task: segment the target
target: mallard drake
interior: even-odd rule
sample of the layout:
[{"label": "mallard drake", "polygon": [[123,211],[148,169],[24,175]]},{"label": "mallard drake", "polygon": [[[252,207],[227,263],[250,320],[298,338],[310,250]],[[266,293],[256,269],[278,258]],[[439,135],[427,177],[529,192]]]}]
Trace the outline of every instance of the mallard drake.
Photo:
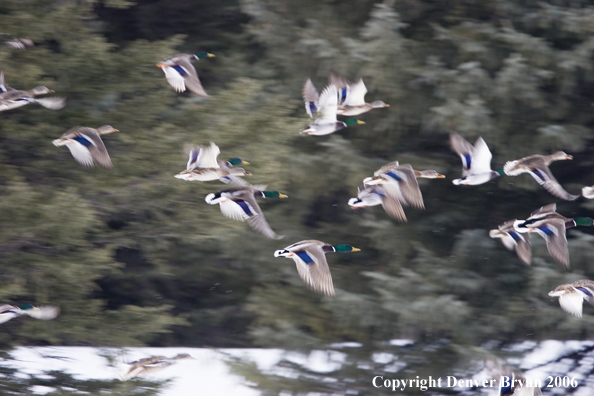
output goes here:
[{"label": "mallard drake", "polygon": [[284,237],[276,234],[269,226],[255,198],[288,198],[288,196],[275,191],[264,191],[247,187],[242,187],[209,194],[205,197],[205,201],[211,205],[220,204],[220,209],[223,215],[232,219],[239,221],[247,221],[249,225],[254,231],[258,232],[271,239],[280,239]]},{"label": "mallard drake", "polygon": [[387,214],[399,221],[406,221],[406,217],[400,201],[390,195],[388,195],[383,187],[379,185],[364,185],[358,188],[358,194],[357,198],[351,198],[348,203],[351,208],[354,209],[362,208],[368,206],[382,205]]},{"label": "mallard drake", "polygon": [[125,381],[138,376],[159,371],[172,365],[181,360],[196,360],[187,353],[182,353],[170,358],[163,356],[153,356],[129,363],[130,366],[128,370],[120,373],[120,380]]},{"label": "mallard drake", "polygon": [[329,85],[323,90],[321,95],[318,95],[309,77],[305,83],[303,90],[303,96],[307,113],[311,118],[316,112],[321,115],[301,133],[318,136],[327,135],[333,133],[354,124],[364,124],[364,122],[353,118],[346,119],[345,121],[337,121],[338,95],[337,88],[333,85]]},{"label": "mallard drake", "polygon": [[42,320],[50,320],[55,319],[59,315],[60,311],[59,306],[43,306],[37,307],[30,305],[23,305],[19,307],[11,305],[5,304],[0,306],[0,323],[6,322],[16,317],[25,315]]},{"label": "mallard drake", "polygon": [[587,217],[567,218],[556,212],[556,204],[550,204],[542,207],[533,212],[528,219],[522,222],[515,222],[514,225],[515,230],[521,233],[529,233],[536,232],[545,239],[548,250],[551,256],[560,264],[569,270],[570,264],[566,233],[566,229],[578,226],[593,226],[594,220]]},{"label": "mallard drake", "polygon": [[551,194],[559,198],[566,200],[576,200],[580,195],[573,195],[564,190],[552,174],[548,166],[554,161],[561,160],[570,160],[574,158],[561,151],[549,155],[533,155],[517,160],[506,162],[503,169],[506,175],[511,176],[516,176],[523,173],[528,173]]},{"label": "mallard drake", "polygon": [[64,108],[66,99],[61,97],[43,98],[38,99],[36,96],[55,92],[44,86],[38,86],[28,91],[23,91],[14,89],[4,84],[3,72],[2,74],[0,85],[0,111],[5,111],[24,106],[30,103],[36,103],[53,110],[58,110]]},{"label": "mallard drake", "polygon": [[390,107],[389,105],[380,100],[369,103],[365,103],[365,97],[367,90],[362,78],[357,83],[353,83],[344,78],[338,77],[333,74],[330,74],[330,84],[335,85],[338,90],[338,103],[337,114],[344,116],[356,116],[376,108]]},{"label": "mallard drake", "polygon": [[356,252],[361,250],[350,245],[343,244],[337,245],[333,245],[317,240],[305,240],[291,245],[281,250],[276,250],[273,257],[282,257],[291,258],[295,261],[299,275],[303,281],[315,291],[330,296],[335,295],[330,270],[326,259],[325,254],[329,252]]},{"label": "mallard drake", "polygon": [[509,250],[515,250],[520,260],[526,265],[530,266],[532,254],[529,233],[521,233],[517,231],[514,225],[518,223],[523,223],[523,220],[518,220],[514,219],[505,222],[499,226],[498,229],[494,229],[490,230],[489,235],[492,238],[500,238],[504,246]]},{"label": "mallard drake", "polygon": [[[399,165],[398,161],[394,161],[382,167],[374,172],[374,176],[363,179],[363,185],[381,185],[388,196],[397,201],[405,205],[410,205],[420,209],[424,209],[424,204],[422,195],[416,178],[444,178],[445,176],[440,174],[433,170],[418,171],[413,169],[411,165],[407,164]],[[407,221],[403,211],[396,211],[392,213],[404,216],[398,219],[402,221]]]},{"label": "mallard drake", "polygon": [[479,185],[487,182],[503,174],[503,170],[495,171],[491,170],[491,163],[492,155],[487,145],[483,139],[479,137],[473,146],[457,133],[450,133],[450,143],[453,150],[461,156],[463,167],[463,178],[451,181],[456,185]]},{"label": "mallard drake", "polygon": [[54,146],[66,146],[70,151],[73,156],[78,163],[84,166],[91,166],[95,163],[106,169],[112,169],[112,163],[106,148],[100,136],[120,131],[109,125],[105,125],[96,129],[85,127],[75,127],[70,129],[59,138],[53,141]]},{"label": "mallard drake", "polygon": [[570,283],[561,285],[552,291],[548,293],[549,296],[554,297],[559,297],[559,303],[562,309],[580,318],[582,317],[583,304],[583,300],[585,300],[590,304],[594,306],[594,281],[588,280],[580,280]]},{"label": "mallard drake", "polygon": [[178,92],[183,92],[187,89],[199,96],[208,97],[208,95],[204,90],[194,67],[191,62],[195,60],[210,57],[214,57],[214,55],[206,52],[201,52],[197,54],[178,54],[168,58],[156,65],[164,71],[168,83]]},{"label": "mallard drake", "polygon": [[216,160],[220,153],[220,149],[215,143],[211,142],[209,146],[195,146],[189,149],[189,158],[186,169],[175,176],[176,178],[191,181],[207,181],[220,180],[226,183],[230,183],[242,186],[250,186],[247,182],[242,181],[238,176],[251,176],[251,174],[242,168],[233,168],[234,164],[247,163],[238,158],[233,158],[228,161]]}]

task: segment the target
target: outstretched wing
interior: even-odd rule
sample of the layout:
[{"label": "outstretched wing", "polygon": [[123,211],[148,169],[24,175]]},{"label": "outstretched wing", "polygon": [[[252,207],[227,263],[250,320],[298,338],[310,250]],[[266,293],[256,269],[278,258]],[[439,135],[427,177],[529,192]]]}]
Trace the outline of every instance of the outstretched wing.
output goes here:
[{"label": "outstretched wing", "polygon": [[320,96],[317,90],[313,84],[310,78],[306,78],[302,92],[304,102],[306,111],[310,118],[313,118],[313,115],[319,111],[319,98]]},{"label": "outstretched wing", "polygon": [[450,144],[453,150],[461,157],[463,168],[463,177],[467,175],[472,164],[472,157],[473,147],[468,141],[463,138],[458,134],[451,132],[450,135]]},{"label": "outstretched wing", "polygon": [[332,85],[328,85],[322,92],[319,99],[319,108],[320,118],[316,119],[316,124],[320,125],[323,124],[333,124],[337,122],[337,116],[336,116],[338,105],[337,88]]},{"label": "outstretched wing", "polygon": [[472,153],[471,173],[475,174],[486,173],[491,172],[491,166],[492,154],[489,149],[485,141],[480,136],[475,143]]},{"label": "outstretched wing", "polygon": [[365,104],[365,100],[364,98],[367,92],[366,86],[361,78],[357,83],[349,85],[349,89],[346,98],[342,104],[342,106],[360,106]]},{"label": "outstretched wing", "polygon": [[296,255],[292,257],[296,263],[298,273],[302,280],[315,291],[327,295],[332,296],[335,294],[330,271],[326,259],[325,255],[321,247],[311,245],[306,248],[308,249],[293,251]]}]

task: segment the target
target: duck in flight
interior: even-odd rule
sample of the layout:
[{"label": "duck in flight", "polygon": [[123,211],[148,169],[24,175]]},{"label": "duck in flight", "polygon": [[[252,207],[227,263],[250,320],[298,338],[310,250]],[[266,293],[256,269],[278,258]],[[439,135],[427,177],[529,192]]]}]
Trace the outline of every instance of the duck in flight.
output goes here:
[{"label": "duck in flight", "polygon": [[511,176],[516,176],[524,173],[528,173],[551,194],[561,199],[568,200],[576,200],[580,195],[573,195],[564,190],[563,188],[555,178],[549,168],[549,166],[552,162],[560,160],[570,160],[574,158],[562,151],[559,151],[550,155],[533,155],[516,160],[507,162],[503,169],[506,175]]},{"label": "duck in flight", "polygon": [[177,54],[164,60],[164,61],[157,64],[163,71],[169,84],[174,88],[176,92],[183,92],[187,89],[199,96],[208,97],[208,95],[204,90],[192,62],[199,59],[214,57],[214,55],[206,52],[201,52],[197,54]]},{"label": "duck in flight", "polygon": [[324,254],[331,252],[356,252],[361,250],[350,245],[343,244],[337,245],[333,245],[317,240],[304,240],[291,245],[283,249],[275,251],[274,257],[284,257],[293,259],[295,261],[299,275],[304,282],[316,292],[330,296],[335,296],[330,270]]},{"label": "duck in flight", "polygon": [[90,167],[95,163],[106,169],[112,169],[112,163],[106,148],[100,136],[120,131],[109,125],[105,125],[96,129],[85,127],[75,127],[70,129],[59,138],[53,141],[54,146],[66,146],[79,164]]},{"label": "duck in flight", "polygon": [[450,143],[452,148],[461,158],[463,166],[462,178],[453,180],[452,183],[456,185],[478,185],[483,184],[503,174],[503,170],[497,171],[493,171],[491,168],[492,155],[485,141],[480,136],[473,146],[458,134],[452,132],[450,135]]}]

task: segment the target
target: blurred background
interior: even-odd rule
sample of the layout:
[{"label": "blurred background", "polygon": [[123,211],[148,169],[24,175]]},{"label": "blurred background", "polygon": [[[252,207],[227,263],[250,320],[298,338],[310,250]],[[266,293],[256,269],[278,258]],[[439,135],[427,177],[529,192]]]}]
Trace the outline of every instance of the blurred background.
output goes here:
[{"label": "blurred background", "polygon": [[[302,374],[290,379],[263,372],[247,361],[232,364],[261,394],[367,394],[381,391],[371,387],[372,376],[398,372],[400,377],[461,375],[466,378],[481,370],[486,356],[504,357],[527,350],[509,345],[536,345],[545,340],[590,340],[594,334],[594,308],[585,304],[583,320],[565,313],[548,293],[560,284],[594,277],[593,229],[581,228],[568,231],[571,272],[552,260],[541,237],[533,237],[533,267],[526,267],[487,232],[508,219],[525,218],[536,208],[555,201],[565,217],[594,216],[594,201],[558,202],[529,176],[502,177],[481,186],[453,186],[450,180],[461,177],[461,159],[449,148],[449,131],[457,132],[473,143],[481,135],[493,151],[493,170],[523,156],[565,151],[575,159],[552,164],[551,170],[566,190],[577,195],[583,186],[594,184],[592,133],[594,93],[594,1],[454,0],[335,1],[331,0],[145,0],[4,0],[0,1],[0,65],[8,85],[24,91],[43,84],[68,100],[65,108],[56,112],[34,104],[0,113],[0,304],[59,304],[63,313],[52,323],[21,318],[2,324],[0,341],[5,359],[14,346],[274,348],[306,354],[346,343],[344,364],[329,374],[336,382],[310,375],[304,365],[294,369]],[[227,188],[218,182],[186,182],[172,177],[186,167],[185,145],[212,142],[221,147],[220,159],[239,157],[251,163],[245,168],[254,174],[249,181],[289,195],[289,199],[259,202],[271,226],[284,240],[268,240],[244,224],[222,217],[218,207],[205,204],[204,195]],[[367,122],[324,137],[299,135],[309,122],[300,94],[306,76],[321,90],[331,71],[354,81],[363,78],[368,89],[367,101],[382,100],[391,105],[357,117]],[[426,210],[405,209],[409,223],[397,224],[378,206],[353,211],[347,204],[364,177],[393,160],[446,174],[447,179],[420,180]],[[336,290],[334,299],[315,294],[299,279],[293,260],[273,258],[274,251],[306,238],[359,247],[362,253],[327,255]],[[79,167],[67,149],[50,143],[74,126],[98,127],[108,123],[122,132],[103,137],[115,169]],[[217,55],[194,63],[209,99],[173,92],[156,64],[170,55],[204,51]],[[17,370],[2,368],[0,383],[16,392],[26,388]],[[14,49],[6,42],[23,36],[36,44],[25,50]],[[570,362],[562,376],[581,363],[575,351],[560,356]],[[116,394],[129,394],[117,380],[100,385]],[[591,358],[580,378],[581,386],[594,369]],[[545,394],[570,394],[580,389],[545,389]],[[389,342],[410,339],[406,353]],[[396,356],[402,364],[392,367]]]}]

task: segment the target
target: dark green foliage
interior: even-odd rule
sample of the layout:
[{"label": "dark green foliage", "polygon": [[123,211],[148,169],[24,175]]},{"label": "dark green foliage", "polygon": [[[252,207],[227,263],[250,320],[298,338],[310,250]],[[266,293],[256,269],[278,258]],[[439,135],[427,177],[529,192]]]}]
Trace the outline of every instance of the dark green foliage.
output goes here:
[{"label": "dark green foliage", "polygon": [[[0,66],[9,85],[21,90],[44,84],[68,99],[64,110],[52,111],[32,104],[0,115],[0,303],[60,304],[63,314],[52,323],[20,318],[2,325],[0,344],[124,345],[255,346],[308,349],[334,342],[355,341],[367,345],[402,337],[429,342],[448,338],[459,345],[532,339],[592,337],[593,312],[586,306],[583,321],[569,316],[546,294],[559,284],[594,276],[591,229],[569,231],[572,273],[567,273],[550,258],[540,237],[533,237],[534,259],[530,269],[488,236],[488,230],[511,218],[525,218],[537,207],[556,201],[529,176],[502,177],[479,187],[452,186],[462,169],[458,156],[449,149],[448,132],[456,131],[472,142],[481,135],[493,151],[493,169],[522,156],[564,150],[576,158],[550,167],[563,186],[572,193],[594,182],[591,144],[594,94],[592,2],[478,1],[339,2],[247,0],[236,2],[164,2],[5,0],[0,3],[0,31],[14,37],[29,37],[38,45],[21,52],[0,44]],[[172,177],[186,166],[184,146],[213,141],[221,148],[221,159],[238,157],[250,162],[251,182],[288,195],[289,199],[259,201],[272,228],[286,238],[281,241],[268,240],[204,202],[204,195],[228,188],[217,182],[186,182]],[[369,102],[380,99],[392,106],[357,116],[367,123],[320,138],[298,135],[308,121],[299,98],[303,82],[309,75],[321,91],[331,70],[354,81],[364,77]],[[347,204],[363,178],[393,159],[445,174],[449,180],[420,180],[426,211],[406,208],[408,224],[394,223],[379,206],[352,211]],[[275,250],[306,238],[356,246],[363,252],[328,257],[337,294],[334,300],[316,295],[303,284],[292,261],[273,257]],[[65,147],[54,147],[51,142],[74,125],[96,127],[109,123],[122,132],[103,138],[115,166],[112,171],[79,167]],[[177,52],[215,52],[215,56],[194,62],[210,99],[174,92],[155,63]],[[559,212],[569,217],[594,216],[594,202],[560,202]],[[448,351],[440,364],[445,368],[458,352]]]}]

